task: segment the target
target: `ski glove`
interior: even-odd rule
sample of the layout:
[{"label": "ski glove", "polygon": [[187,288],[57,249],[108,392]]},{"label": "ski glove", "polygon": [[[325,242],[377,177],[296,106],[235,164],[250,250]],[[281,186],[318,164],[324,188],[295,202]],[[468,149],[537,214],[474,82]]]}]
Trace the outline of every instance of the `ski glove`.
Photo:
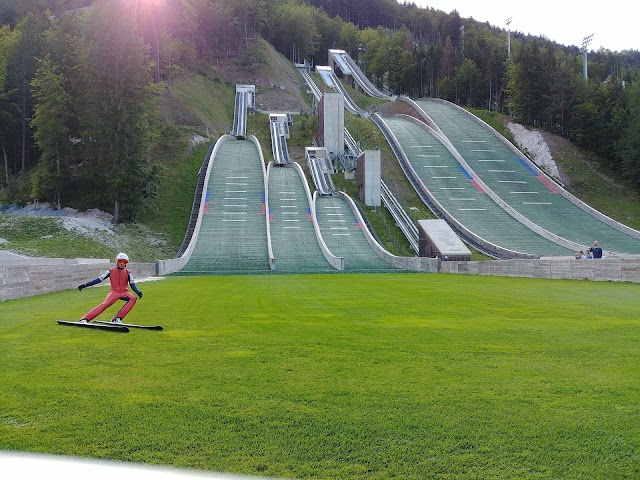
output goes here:
[{"label": "ski glove", "polygon": [[86,286],[87,285],[83,284],[81,285],[80,285],[77,287],[79,291],[82,291],[83,288],[86,288]]},{"label": "ski glove", "polygon": [[140,299],[143,297],[143,293],[140,291],[138,291],[137,294]]}]

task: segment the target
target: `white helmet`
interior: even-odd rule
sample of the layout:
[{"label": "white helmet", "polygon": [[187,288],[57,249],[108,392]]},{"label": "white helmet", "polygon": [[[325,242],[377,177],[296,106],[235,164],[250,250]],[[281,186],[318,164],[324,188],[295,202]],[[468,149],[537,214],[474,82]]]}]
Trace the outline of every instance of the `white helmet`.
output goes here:
[{"label": "white helmet", "polygon": [[116,263],[120,260],[124,260],[128,263],[129,262],[129,258],[127,254],[123,253],[118,253],[116,257]]}]

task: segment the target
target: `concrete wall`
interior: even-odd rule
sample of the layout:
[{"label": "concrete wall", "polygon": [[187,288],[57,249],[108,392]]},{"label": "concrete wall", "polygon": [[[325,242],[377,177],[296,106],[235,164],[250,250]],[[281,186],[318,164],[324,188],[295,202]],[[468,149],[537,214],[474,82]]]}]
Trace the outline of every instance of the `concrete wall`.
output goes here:
[{"label": "concrete wall", "polygon": [[343,152],[344,148],[344,96],[340,93],[324,93],[321,101],[323,105],[323,115],[320,120],[323,124],[324,140],[324,145],[330,153],[337,154]]},{"label": "concrete wall", "polygon": [[[97,277],[114,265],[109,259],[50,259],[36,258],[32,259],[1,260],[0,269],[0,302],[15,299],[76,288],[79,285]],[[157,263],[136,264],[132,263],[129,269],[136,280],[146,277],[157,275]]]},{"label": "concrete wall", "polygon": [[562,258],[560,259],[520,259],[508,260],[456,262],[455,261],[441,262],[439,272],[444,273],[541,278],[625,282],[640,283],[640,258],[608,258],[588,260],[579,260],[572,258]]},{"label": "concrete wall", "polygon": [[381,207],[381,150],[366,150],[360,154],[357,160],[357,178],[358,194],[360,199],[365,205]]},{"label": "concrete wall", "polygon": [[[441,261],[437,259],[422,257],[395,257],[388,253],[383,258],[399,268],[421,272],[498,276],[624,282],[640,283],[640,258],[609,258],[589,260],[577,260],[573,258],[497,260],[489,261]],[[3,261],[0,265],[0,302],[15,299],[76,288],[80,284],[97,277],[113,265],[108,259],[21,259],[19,260]],[[132,264],[130,269],[136,280],[158,275],[158,263]]]}]

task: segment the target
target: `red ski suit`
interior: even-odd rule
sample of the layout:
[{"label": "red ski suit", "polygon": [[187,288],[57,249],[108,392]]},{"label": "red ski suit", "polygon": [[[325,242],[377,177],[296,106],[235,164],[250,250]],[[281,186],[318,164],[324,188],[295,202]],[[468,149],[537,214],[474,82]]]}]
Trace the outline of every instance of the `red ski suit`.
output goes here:
[{"label": "red ski suit", "polygon": [[88,320],[92,320],[113,304],[118,300],[122,300],[126,303],[114,317],[118,317],[122,319],[131,311],[137,300],[136,296],[131,293],[127,288],[130,283],[135,292],[137,289],[134,280],[127,268],[121,269],[114,266],[89,284],[98,283],[109,277],[110,279],[111,288],[103,302],[92,309],[83,317]]}]

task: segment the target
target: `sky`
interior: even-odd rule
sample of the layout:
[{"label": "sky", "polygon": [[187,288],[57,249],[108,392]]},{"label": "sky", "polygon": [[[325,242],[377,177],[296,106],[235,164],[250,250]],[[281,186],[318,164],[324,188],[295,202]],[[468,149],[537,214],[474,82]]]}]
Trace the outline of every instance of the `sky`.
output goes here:
[{"label": "sky", "polygon": [[637,31],[637,16],[630,4],[619,0],[600,1],[590,0],[513,0],[509,1],[499,0],[399,0],[400,3],[409,2],[421,7],[431,7],[449,13],[455,9],[464,18],[472,17],[476,20],[489,23],[494,26],[506,29],[506,20],[511,17],[510,31],[517,31],[534,35],[544,36],[563,45],[575,45],[580,47],[585,37],[595,34],[588,50],[597,50],[601,47],[614,51],[633,49],[640,50],[640,36]]}]

